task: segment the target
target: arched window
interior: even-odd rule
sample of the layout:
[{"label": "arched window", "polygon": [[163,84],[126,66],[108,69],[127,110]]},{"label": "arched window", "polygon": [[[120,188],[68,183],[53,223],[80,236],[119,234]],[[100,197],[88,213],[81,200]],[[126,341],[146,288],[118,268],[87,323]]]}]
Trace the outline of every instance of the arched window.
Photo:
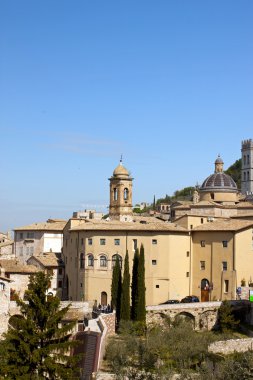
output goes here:
[{"label": "arched window", "polygon": [[249,182],[249,171],[247,171],[247,179]]},{"label": "arched window", "polygon": [[0,282],[0,290],[4,290],[5,288],[5,284],[2,282]]},{"label": "arched window", "polygon": [[107,267],[107,259],[105,255],[101,255],[100,258],[100,267]]},{"label": "arched window", "polygon": [[84,267],[84,253],[80,253],[80,269],[83,269]]},{"label": "arched window", "polygon": [[244,166],[246,163],[246,155],[244,155]]},{"label": "arched window", "polygon": [[112,256],[112,267],[113,269],[116,263],[117,258],[118,256],[120,268],[122,268],[122,257],[120,255],[116,254]]},{"label": "arched window", "polygon": [[88,265],[89,267],[93,267],[94,265],[94,256],[91,254],[89,254],[88,257]]},{"label": "arched window", "polygon": [[115,188],[114,187],[113,192],[114,201],[117,201],[118,199],[118,190],[119,189]]},{"label": "arched window", "polygon": [[246,181],[246,172],[244,172],[244,181]]},{"label": "arched window", "polygon": [[128,200],[129,191],[126,187],[124,190],[124,200]]}]

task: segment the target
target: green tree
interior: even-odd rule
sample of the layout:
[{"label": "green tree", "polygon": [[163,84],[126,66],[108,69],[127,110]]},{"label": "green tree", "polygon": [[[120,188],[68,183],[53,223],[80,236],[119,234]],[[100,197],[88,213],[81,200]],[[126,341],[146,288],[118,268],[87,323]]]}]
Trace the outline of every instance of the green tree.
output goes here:
[{"label": "green tree", "polygon": [[233,330],[235,330],[238,325],[240,321],[239,320],[235,320],[235,318],[232,312],[232,308],[229,302],[225,300],[220,307],[218,313],[218,320],[219,326],[221,331],[226,333],[227,332]]},{"label": "green tree", "polygon": [[146,299],[145,294],[146,290],[145,285],[145,265],[144,250],[144,246],[141,244],[139,260],[138,264],[137,285],[137,301],[136,316],[136,320],[145,323],[146,319]]},{"label": "green tree", "polygon": [[116,322],[119,323],[120,319],[121,298],[122,284],[121,271],[118,254],[116,260],[113,270],[112,278],[111,293],[111,302],[112,308],[116,310]]},{"label": "green tree", "polygon": [[236,160],[234,164],[233,164],[225,171],[224,172],[232,177],[235,182],[236,182],[238,189],[242,188],[241,187],[241,168],[242,164],[241,159],[237,159],[239,160]]},{"label": "green tree", "polygon": [[135,251],[133,261],[132,277],[131,294],[132,307],[131,308],[131,318],[132,320],[136,320],[137,318],[137,310],[138,298],[137,294],[138,284],[138,275],[139,255],[139,251],[138,247]]},{"label": "green tree", "polygon": [[0,377],[10,380],[57,379],[78,379],[79,377],[75,369],[77,359],[69,355],[71,349],[76,343],[69,341],[71,330],[73,329],[75,322],[59,326],[62,320],[68,310],[70,305],[61,309],[59,297],[53,296],[47,296],[47,291],[50,283],[51,277],[41,272],[31,276],[28,289],[25,293],[25,301],[20,299],[17,295],[16,301],[22,315],[12,316],[8,331],[5,335],[0,350]]},{"label": "green tree", "polygon": [[130,320],[130,282],[129,263],[129,259],[128,250],[126,253],[124,264],[124,270],[122,287],[121,302],[121,314],[120,316],[121,320],[126,320],[124,321]]}]

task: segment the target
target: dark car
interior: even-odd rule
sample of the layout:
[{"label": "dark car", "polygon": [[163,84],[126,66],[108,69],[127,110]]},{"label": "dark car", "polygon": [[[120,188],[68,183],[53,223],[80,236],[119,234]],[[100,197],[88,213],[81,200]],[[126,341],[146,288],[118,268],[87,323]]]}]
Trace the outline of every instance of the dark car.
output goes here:
[{"label": "dark car", "polygon": [[181,303],[188,303],[199,302],[199,298],[197,296],[191,295],[193,296],[187,296],[181,300]]},{"label": "dark car", "polygon": [[160,305],[173,304],[177,304],[181,302],[178,300],[167,300],[167,301],[160,304]]}]

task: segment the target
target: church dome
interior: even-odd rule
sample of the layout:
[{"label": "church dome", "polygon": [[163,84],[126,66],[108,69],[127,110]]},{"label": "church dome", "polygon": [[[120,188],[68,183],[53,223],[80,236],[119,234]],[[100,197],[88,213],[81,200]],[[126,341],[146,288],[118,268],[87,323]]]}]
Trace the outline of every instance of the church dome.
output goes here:
[{"label": "church dome", "polygon": [[120,164],[117,166],[113,172],[113,176],[116,177],[129,177],[129,173],[127,169],[122,165],[122,160],[120,160]]},{"label": "church dome", "polygon": [[200,186],[200,191],[204,191],[211,192],[209,191],[229,192],[237,192],[237,186],[233,179],[228,175],[223,172],[216,172],[205,179],[201,187]]}]

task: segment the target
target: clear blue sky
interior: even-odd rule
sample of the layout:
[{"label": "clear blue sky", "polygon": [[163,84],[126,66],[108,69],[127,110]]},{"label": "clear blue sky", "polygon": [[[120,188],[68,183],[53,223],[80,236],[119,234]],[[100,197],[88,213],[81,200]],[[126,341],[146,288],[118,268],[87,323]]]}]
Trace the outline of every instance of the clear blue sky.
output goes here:
[{"label": "clear blue sky", "polygon": [[0,209],[0,232],[51,217],[68,218],[75,211],[89,207],[104,208],[109,202],[109,179],[122,153],[124,164],[134,176],[134,203],[145,201],[152,202],[154,194],[158,198],[182,188],[200,183],[213,171],[215,157],[220,153],[227,167],[240,157],[241,140],[253,137],[253,0],[173,0],[88,1],[82,0],[1,0],[0,5],[0,133],[1,143],[0,156],[1,174]]}]

